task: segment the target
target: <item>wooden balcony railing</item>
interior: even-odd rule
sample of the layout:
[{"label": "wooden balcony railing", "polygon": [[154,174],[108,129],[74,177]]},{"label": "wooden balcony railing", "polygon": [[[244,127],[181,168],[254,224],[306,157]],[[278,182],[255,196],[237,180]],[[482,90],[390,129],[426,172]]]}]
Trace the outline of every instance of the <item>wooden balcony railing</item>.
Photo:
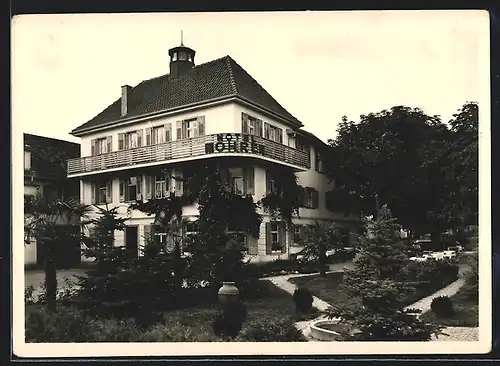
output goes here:
[{"label": "wooden balcony railing", "polygon": [[172,160],[209,155],[222,155],[230,153],[235,154],[248,154],[270,158],[303,169],[308,169],[310,165],[309,157],[307,153],[261,137],[243,134],[228,133],[226,134],[216,134],[146,146],[68,160],[67,167],[68,175],[97,172],[118,167],[131,167],[138,164],[165,162]]}]

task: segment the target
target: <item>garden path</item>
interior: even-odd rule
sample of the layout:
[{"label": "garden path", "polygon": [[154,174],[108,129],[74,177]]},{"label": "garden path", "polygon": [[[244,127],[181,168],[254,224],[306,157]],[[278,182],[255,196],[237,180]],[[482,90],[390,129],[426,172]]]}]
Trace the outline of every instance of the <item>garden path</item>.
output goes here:
[{"label": "garden path", "polygon": [[[433,337],[433,341],[478,341],[478,327],[448,327],[442,330],[445,334],[440,336],[439,338]],[[441,296],[452,296],[457,293],[460,288],[464,285],[464,280],[461,275],[458,280],[454,282],[442,289],[427,297],[422,299],[407,307],[421,310],[423,312],[430,310],[430,305],[434,297]],[[263,280],[267,280],[274,284],[278,287],[291,294],[295,291],[296,285],[288,281],[291,278],[315,275],[318,273],[310,274],[294,274],[264,278]],[[310,325],[315,322],[325,317],[323,315],[314,320],[297,322],[295,325],[304,335],[309,341],[316,341],[310,335]],[[331,305],[317,297],[313,297],[313,306],[321,311],[324,311]],[[352,261],[345,263],[340,263],[330,266],[330,270],[326,273],[343,272],[345,267],[352,265]],[[461,264],[460,269],[460,274],[462,274],[466,266]]]}]

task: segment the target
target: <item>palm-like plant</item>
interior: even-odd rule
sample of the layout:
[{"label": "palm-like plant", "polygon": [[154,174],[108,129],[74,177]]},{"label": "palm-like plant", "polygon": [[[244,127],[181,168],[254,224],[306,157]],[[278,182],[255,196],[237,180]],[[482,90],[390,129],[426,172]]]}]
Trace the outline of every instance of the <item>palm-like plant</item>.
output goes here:
[{"label": "palm-like plant", "polygon": [[307,227],[306,232],[306,239],[304,248],[302,252],[305,260],[311,260],[309,259],[317,260],[320,266],[320,276],[326,276],[327,259],[327,250],[339,249],[342,245],[339,235],[339,229],[332,223],[320,222],[316,221],[313,225]]},{"label": "palm-like plant", "polygon": [[80,203],[78,198],[74,197],[63,200],[51,200],[47,199],[38,192],[35,195],[25,196],[24,202],[25,218],[24,230],[25,232],[25,244],[31,243],[31,238],[35,238],[38,246],[40,244],[45,255],[44,257],[45,284],[47,300],[47,305],[50,310],[55,310],[56,303],[57,281],[54,253],[54,248],[57,243],[72,242],[76,241],[80,243],[83,239],[82,227],[83,223],[80,219],[86,218],[88,213],[91,211],[91,207]]}]

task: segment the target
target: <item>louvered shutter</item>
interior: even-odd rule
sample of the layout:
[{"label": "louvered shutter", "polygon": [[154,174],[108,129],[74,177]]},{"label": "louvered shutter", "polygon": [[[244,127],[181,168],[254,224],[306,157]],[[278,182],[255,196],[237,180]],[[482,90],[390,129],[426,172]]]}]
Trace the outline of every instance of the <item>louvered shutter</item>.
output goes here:
[{"label": "louvered shutter", "polygon": [[264,122],[264,137],[267,139],[269,139],[269,131],[270,127],[268,123]]},{"label": "louvered shutter", "polygon": [[183,138],[182,135],[182,121],[176,121],[176,139],[179,140]]},{"label": "louvered shutter", "polygon": [[165,125],[165,142],[168,142],[172,140],[172,127],[171,123],[169,123]]},{"label": "louvered shutter", "polygon": [[243,112],[242,113],[242,133],[244,134],[248,134],[248,124],[249,120],[248,115]]},{"label": "louvered shutter", "polygon": [[153,141],[153,138],[152,133],[153,129],[150,127],[151,128],[146,128],[146,134],[145,132],[146,140],[146,146],[147,146],[158,143],[156,142],[158,141]]},{"label": "louvered shutter", "polygon": [[92,156],[97,155],[97,141],[96,139],[92,139],[91,142],[91,154]]},{"label": "louvered shutter", "polygon": [[312,192],[313,208],[316,209],[319,207],[319,192],[317,190],[313,189]]},{"label": "louvered shutter", "polygon": [[137,137],[138,145],[137,143],[138,147],[144,146],[143,145],[143,135],[144,131],[141,129],[142,130],[137,130]]},{"label": "louvered shutter", "polygon": [[266,239],[266,254],[271,254],[272,252],[272,243],[271,228],[271,224],[272,223],[269,222],[265,223]]},{"label": "louvered shutter", "polygon": [[112,203],[112,181],[108,181],[106,184],[106,203]]},{"label": "louvered shutter", "polygon": [[262,137],[263,135],[263,121],[259,119],[256,120],[256,125],[255,127],[257,131],[256,135]]},{"label": "louvered shutter", "polygon": [[280,128],[277,129],[278,133],[278,142],[282,144],[283,144],[283,130]]},{"label": "louvered shutter", "polygon": [[281,251],[282,253],[286,253],[287,251],[287,240],[286,229],[286,225],[284,222],[280,222],[278,226],[279,234],[279,241],[281,245]]},{"label": "louvered shutter", "polygon": [[244,180],[245,186],[245,190],[246,194],[248,194],[253,195],[255,190],[254,187],[255,187],[254,168],[253,166],[249,166],[251,167],[246,167],[244,172],[245,174]]},{"label": "louvered shutter", "polygon": [[248,238],[247,236],[248,250],[248,254],[251,255],[257,255],[258,253],[258,239],[254,237],[250,236]]},{"label": "louvered shutter", "polygon": [[152,238],[151,237],[151,225],[144,225],[143,230],[144,228],[144,232],[143,236],[145,240],[145,243],[148,244]]},{"label": "louvered shutter", "polygon": [[96,184],[94,183],[92,183],[91,186],[91,204],[96,204],[97,188]]},{"label": "louvered shutter", "polygon": [[265,172],[266,178],[266,194],[270,194],[271,192],[271,173],[266,168]]},{"label": "louvered shutter", "polygon": [[106,140],[107,146],[107,153],[112,152],[112,136],[107,136]]},{"label": "louvered shutter", "polygon": [[119,133],[118,136],[118,150],[124,150],[125,148],[125,134],[123,133]]},{"label": "louvered shutter", "polygon": [[165,184],[163,188],[163,197],[169,197],[169,193],[170,187],[171,176],[169,172],[166,172],[165,175]]},{"label": "louvered shutter", "polygon": [[136,177],[137,181],[136,192],[136,200],[141,201],[142,201],[143,181],[142,176],[142,175],[140,175]]},{"label": "louvered shutter", "polygon": [[120,180],[119,183],[119,202],[121,203],[125,202],[126,188],[126,181],[122,180]]},{"label": "louvered shutter", "polygon": [[149,200],[150,199],[152,199],[152,177],[148,175],[146,175],[145,178],[145,198]]},{"label": "louvered shutter", "polygon": [[188,121],[183,121],[182,124],[182,137],[183,139],[187,138],[187,131],[188,125]]},{"label": "louvered shutter", "polygon": [[204,136],[205,134],[205,116],[201,116],[197,118],[198,124],[198,132],[197,136]]}]

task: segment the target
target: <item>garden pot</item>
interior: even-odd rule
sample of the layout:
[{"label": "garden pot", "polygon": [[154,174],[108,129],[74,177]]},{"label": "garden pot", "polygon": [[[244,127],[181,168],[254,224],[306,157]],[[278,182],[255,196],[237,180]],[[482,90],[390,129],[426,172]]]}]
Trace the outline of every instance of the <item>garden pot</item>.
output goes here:
[{"label": "garden pot", "polygon": [[223,284],[218,291],[218,296],[219,300],[223,305],[229,303],[237,302],[239,297],[239,291],[234,282],[223,282]]}]

